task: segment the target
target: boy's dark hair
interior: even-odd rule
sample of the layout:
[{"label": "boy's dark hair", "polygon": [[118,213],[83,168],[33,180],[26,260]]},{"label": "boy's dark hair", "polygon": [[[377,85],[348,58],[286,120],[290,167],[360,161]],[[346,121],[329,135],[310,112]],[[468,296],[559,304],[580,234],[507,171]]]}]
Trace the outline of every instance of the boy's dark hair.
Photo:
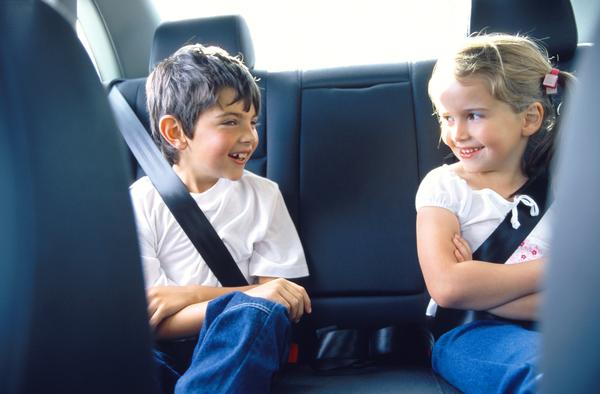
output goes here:
[{"label": "boy's dark hair", "polygon": [[258,114],[260,110],[260,91],[253,76],[239,58],[231,56],[223,49],[216,47],[205,47],[199,44],[183,46],[172,55],[159,63],[149,76],[146,83],[147,105],[149,110],[151,129],[153,137],[165,157],[171,165],[178,162],[178,151],[174,148],[160,135],[159,122],[162,116],[171,115],[178,119],[185,135],[193,139],[194,126],[202,113],[216,104],[220,93],[223,88],[231,88],[237,93],[234,102],[244,100],[244,110],[248,111],[253,106]]}]

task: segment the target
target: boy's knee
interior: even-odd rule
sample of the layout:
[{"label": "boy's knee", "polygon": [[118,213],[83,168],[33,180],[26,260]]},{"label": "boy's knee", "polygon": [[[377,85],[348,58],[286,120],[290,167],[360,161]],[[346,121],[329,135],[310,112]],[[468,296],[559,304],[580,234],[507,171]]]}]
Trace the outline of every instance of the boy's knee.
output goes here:
[{"label": "boy's knee", "polygon": [[268,315],[271,315],[275,317],[280,316],[287,318],[287,309],[282,305],[273,301],[258,297],[250,296],[242,292],[233,292],[224,311],[233,310],[237,310],[251,308],[261,311]]},{"label": "boy's knee", "polygon": [[443,344],[444,343],[436,342],[432,350],[431,357],[431,361],[432,369],[439,374],[443,374],[444,367],[447,363],[446,359],[447,353],[445,347]]}]

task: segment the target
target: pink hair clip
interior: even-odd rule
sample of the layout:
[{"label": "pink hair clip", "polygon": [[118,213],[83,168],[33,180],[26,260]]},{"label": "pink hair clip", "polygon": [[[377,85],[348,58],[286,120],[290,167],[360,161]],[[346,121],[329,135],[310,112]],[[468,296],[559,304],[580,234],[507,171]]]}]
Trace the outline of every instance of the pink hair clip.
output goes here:
[{"label": "pink hair clip", "polygon": [[546,93],[547,95],[556,94],[557,92],[557,87],[559,72],[560,72],[557,68],[552,68],[551,72],[545,75],[542,85],[546,88]]}]

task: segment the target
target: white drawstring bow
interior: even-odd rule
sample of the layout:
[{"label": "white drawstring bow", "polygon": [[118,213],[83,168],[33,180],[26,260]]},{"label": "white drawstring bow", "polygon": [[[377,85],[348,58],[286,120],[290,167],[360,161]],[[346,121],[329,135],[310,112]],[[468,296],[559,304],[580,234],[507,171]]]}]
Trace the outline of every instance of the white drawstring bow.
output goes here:
[{"label": "white drawstring bow", "polygon": [[522,202],[526,206],[530,207],[530,216],[539,216],[539,208],[536,202],[530,196],[526,195],[519,195],[515,197],[513,204],[511,220],[512,227],[517,230],[520,226],[520,223],[518,219],[518,204]]}]

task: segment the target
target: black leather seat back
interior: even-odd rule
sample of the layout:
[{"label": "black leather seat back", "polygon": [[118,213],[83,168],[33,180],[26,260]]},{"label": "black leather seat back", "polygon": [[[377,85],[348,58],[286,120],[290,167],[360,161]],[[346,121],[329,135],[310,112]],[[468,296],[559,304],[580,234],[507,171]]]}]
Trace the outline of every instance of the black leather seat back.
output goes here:
[{"label": "black leather seat back", "polygon": [[127,189],[125,150],[120,140],[104,92],[92,65],[75,32],[60,15],[44,2],[23,0],[0,2],[0,182],[2,189],[0,196],[0,328],[0,393],[155,393],[143,281],[133,217]]},{"label": "black leather seat back", "polygon": [[332,324],[349,327],[369,327],[408,323],[423,323],[427,295],[416,256],[414,196],[422,175],[432,167],[441,163],[442,153],[435,147],[439,132],[426,91],[426,83],[433,63],[425,62],[417,65],[399,64],[384,66],[365,66],[316,71],[271,73],[268,80],[269,177],[278,182],[291,212],[297,223],[309,264],[311,275],[307,283],[314,305],[312,320],[318,328]]},{"label": "black leather seat back", "polygon": [[470,26],[469,30],[471,33],[483,31],[490,33],[495,32],[526,35],[538,39],[547,48],[549,56],[554,57],[559,67],[573,72],[578,40],[577,27],[570,0],[472,0]]},{"label": "black leather seat back", "polygon": [[254,50],[249,30],[244,19],[238,15],[230,15],[186,20],[162,23],[156,30],[150,57],[150,71],[154,68],[159,62],[169,56],[177,49],[187,44],[201,43],[206,46],[213,45],[221,47],[234,56],[240,54],[248,68],[253,69],[255,62]]}]

